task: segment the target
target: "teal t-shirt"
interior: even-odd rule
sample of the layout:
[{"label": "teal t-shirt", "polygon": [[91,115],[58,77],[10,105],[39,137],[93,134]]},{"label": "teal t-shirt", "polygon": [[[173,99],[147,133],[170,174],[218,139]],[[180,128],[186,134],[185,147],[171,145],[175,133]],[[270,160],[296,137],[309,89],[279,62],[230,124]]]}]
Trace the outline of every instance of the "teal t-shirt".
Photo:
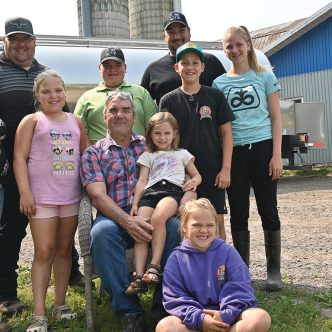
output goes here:
[{"label": "teal t-shirt", "polygon": [[254,70],[251,70],[239,76],[228,76],[224,74],[215,79],[212,86],[221,90],[224,94],[236,118],[232,123],[233,141],[235,146],[259,142],[265,140],[272,138],[272,129],[271,120],[269,115],[268,100],[269,95],[280,90],[280,85],[273,72],[269,70],[257,74]]}]

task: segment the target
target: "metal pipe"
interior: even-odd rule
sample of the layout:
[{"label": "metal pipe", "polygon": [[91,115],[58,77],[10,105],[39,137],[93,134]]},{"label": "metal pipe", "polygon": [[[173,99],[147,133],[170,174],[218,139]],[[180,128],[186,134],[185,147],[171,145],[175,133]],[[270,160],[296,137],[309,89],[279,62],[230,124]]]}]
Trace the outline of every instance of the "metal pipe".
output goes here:
[{"label": "metal pipe", "polygon": [[82,31],[83,37],[90,37],[92,36],[92,32],[91,13],[91,9],[90,0],[81,0],[81,5],[82,25]]},{"label": "metal pipe", "polygon": [[173,0],[173,10],[178,12],[182,12],[182,7],[181,0]]}]

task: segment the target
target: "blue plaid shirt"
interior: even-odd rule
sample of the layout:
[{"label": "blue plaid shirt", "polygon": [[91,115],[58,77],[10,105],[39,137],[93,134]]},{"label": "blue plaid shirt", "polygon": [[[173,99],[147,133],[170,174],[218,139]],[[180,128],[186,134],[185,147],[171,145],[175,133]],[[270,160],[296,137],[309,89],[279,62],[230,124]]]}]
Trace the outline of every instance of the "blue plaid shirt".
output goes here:
[{"label": "blue plaid shirt", "polygon": [[82,155],[81,178],[84,187],[91,183],[102,182],[106,184],[107,193],[109,197],[117,203],[119,207],[125,210],[131,208],[132,199],[139,174],[139,168],[136,163],[137,159],[145,150],[145,137],[133,134],[128,147],[124,147],[120,146],[110,137],[98,141],[93,145],[88,147]]}]

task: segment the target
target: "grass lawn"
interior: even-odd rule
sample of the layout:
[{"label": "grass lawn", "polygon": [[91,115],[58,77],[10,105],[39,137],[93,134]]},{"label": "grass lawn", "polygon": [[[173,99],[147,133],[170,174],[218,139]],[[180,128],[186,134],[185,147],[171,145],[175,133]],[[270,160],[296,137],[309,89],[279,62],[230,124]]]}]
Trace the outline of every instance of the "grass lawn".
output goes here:
[{"label": "grass lawn", "polygon": [[[285,283],[285,289],[280,292],[270,293],[266,292],[262,284],[254,282],[255,291],[261,307],[268,311],[272,318],[272,326],[270,331],[281,332],[332,332],[332,289],[322,292],[313,292],[308,289],[299,289],[290,284]],[[78,320],[67,322],[57,322],[51,319],[49,321],[52,331],[82,332],[87,331],[85,319],[85,311],[84,290],[75,287],[68,290],[68,303],[78,314]],[[10,319],[8,322],[13,328],[14,332],[25,332],[30,318],[32,314],[32,295],[30,273],[30,268],[25,267],[21,267],[19,274],[19,296],[22,301],[28,305],[28,309],[21,314]],[[102,332],[121,331],[118,319],[111,312],[108,302],[108,295],[100,297],[96,289],[94,292],[94,319],[96,330]],[[152,331],[152,321],[149,315],[149,308],[152,292],[142,296],[142,302],[148,314],[148,320],[150,327],[150,331]],[[52,282],[48,292],[47,300],[48,314],[50,318],[54,295]],[[1,317],[2,322],[5,317]]]}]

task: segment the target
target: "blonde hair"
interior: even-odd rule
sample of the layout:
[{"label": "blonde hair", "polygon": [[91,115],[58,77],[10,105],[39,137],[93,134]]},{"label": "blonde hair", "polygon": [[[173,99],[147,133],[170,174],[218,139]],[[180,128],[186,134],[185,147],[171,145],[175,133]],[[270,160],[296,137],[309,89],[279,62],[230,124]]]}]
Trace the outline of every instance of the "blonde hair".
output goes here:
[{"label": "blonde hair", "polygon": [[150,152],[155,152],[159,149],[157,147],[153,142],[151,136],[151,132],[154,126],[157,125],[167,122],[169,123],[172,128],[174,132],[174,136],[173,140],[171,144],[171,149],[173,150],[177,150],[179,145],[179,136],[178,123],[174,116],[171,113],[167,112],[160,112],[155,114],[150,118],[146,132],[146,143]]},{"label": "blonde hair", "polygon": [[226,30],[224,34],[223,40],[225,40],[227,35],[234,33],[236,33],[240,35],[249,45],[248,58],[249,65],[251,69],[258,73],[270,70],[273,68],[267,66],[263,66],[259,64],[257,58],[250,33],[248,29],[244,26],[240,26],[236,27],[231,27]]},{"label": "blonde hair", "polygon": [[36,77],[34,81],[33,91],[33,95],[35,99],[34,104],[36,110],[40,110],[40,104],[37,96],[40,90],[40,87],[44,80],[49,78],[51,77],[59,79],[63,86],[64,90],[66,90],[64,81],[63,79],[56,71],[49,69],[50,70],[46,70],[43,72],[39,73]]},{"label": "blonde hair", "polygon": [[[217,217],[217,213],[214,207],[208,199],[204,198],[201,198],[196,200],[190,201],[185,204],[181,210],[180,218],[181,216],[180,228],[181,238],[184,239],[185,235],[184,231],[183,230],[187,225],[191,214],[199,209],[205,209],[209,211],[213,215],[216,225],[216,227],[218,224]],[[218,227],[217,227],[216,228],[216,233],[218,233]]]}]

